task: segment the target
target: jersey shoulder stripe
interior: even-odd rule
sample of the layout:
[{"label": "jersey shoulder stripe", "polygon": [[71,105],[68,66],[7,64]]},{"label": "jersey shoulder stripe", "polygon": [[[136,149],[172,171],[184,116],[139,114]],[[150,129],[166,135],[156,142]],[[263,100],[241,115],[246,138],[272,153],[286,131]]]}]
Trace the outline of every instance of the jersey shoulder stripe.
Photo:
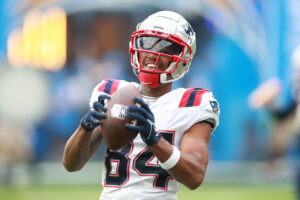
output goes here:
[{"label": "jersey shoulder stripe", "polygon": [[104,79],[100,85],[99,84],[98,91],[100,92],[104,92],[110,95],[111,95],[115,92],[116,92],[120,83],[120,80],[116,80]]},{"label": "jersey shoulder stripe", "polygon": [[203,94],[211,91],[200,88],[190,88],[186,90],[182,96],[181,101],[180,99],[179,107],[185,107],[200,106]]}]

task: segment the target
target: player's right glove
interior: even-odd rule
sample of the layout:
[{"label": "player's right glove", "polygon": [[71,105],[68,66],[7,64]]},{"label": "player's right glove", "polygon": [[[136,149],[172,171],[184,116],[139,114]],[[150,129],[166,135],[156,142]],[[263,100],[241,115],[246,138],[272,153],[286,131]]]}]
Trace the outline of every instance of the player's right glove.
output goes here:
[{"label": "player's right glove", "polygon": [[80,123],[83,129],[87,131],[92,131],[93,129],[101,124],[101,120],[106,118],[106,114],[105,113],[107,109],[105,107],[105,100],[109,100],[110,98],[110,96],[106,94],[102,94],[98,96],[98,101],[95,101],[93,104],[93,108],[91,108],[85,116],[81,119]]}]

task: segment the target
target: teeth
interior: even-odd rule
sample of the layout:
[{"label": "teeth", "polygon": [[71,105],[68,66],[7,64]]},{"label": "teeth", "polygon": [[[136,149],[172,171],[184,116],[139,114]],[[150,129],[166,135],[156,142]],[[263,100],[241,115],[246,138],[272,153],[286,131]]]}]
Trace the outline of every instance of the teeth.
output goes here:
[{"label": "teeth", "polygon": [[145,66],[153,68],[156,66],[153,64],[148,64]]}]

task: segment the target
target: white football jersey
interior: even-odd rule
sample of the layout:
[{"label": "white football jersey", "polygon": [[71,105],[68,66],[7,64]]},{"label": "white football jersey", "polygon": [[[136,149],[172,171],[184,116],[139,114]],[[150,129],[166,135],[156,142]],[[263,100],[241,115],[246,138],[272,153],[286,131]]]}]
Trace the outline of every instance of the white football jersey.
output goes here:
[{"label": "white football jersey", "polygon": [[[177,200],[178,182],[159,166],[158,160],[147,146],[142,140],[139,134],[127,147],[117,151],[112,151],[107,149],[105,156],[104,169],[102,177],[103,190],[99,200],[152,200],[154,199]],[[217,126],[219,122],[219,106],[217,102],[210,91],[197,88],[184,89],[186,88],[181,88],[173,90],[158,98],[144,97],[144,101],[148,103],[154,115],[155,119],[156,130],[168,141],[179,149],[183,134],[194,124],[201,121],[206,121],[214,125],[213,131]],[[109,80],[105,79],[95,87],[90,102],[90,107],[96,101],[99,95],[104,92],[111,95],[116,91],[130,83],[122,80]]]}]

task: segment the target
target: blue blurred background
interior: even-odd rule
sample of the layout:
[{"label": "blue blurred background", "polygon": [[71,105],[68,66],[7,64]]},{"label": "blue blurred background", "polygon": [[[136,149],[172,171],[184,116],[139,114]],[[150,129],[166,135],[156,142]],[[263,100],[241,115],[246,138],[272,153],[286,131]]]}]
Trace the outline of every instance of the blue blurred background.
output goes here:
[{"label": "blue blurred background", "polygon": [[[241,0],[237,1],[225,0],[138,0],[107,0],[13,0],[0,2],[0,3],[0,169],[0,183],[16,182],[14,167],[20,164],[34,168],[42,163],[60,163],[65,142],[77,127],[80,119],[88,109],[88,100],[94,86],[104,78],[124,79],[130,81],[137,81],[131,69],[128,50],[128,43],[137,23],[153,12],[161,10],[173,10],[185,16],[195,29],[197,36],[197,50],[189,73],[173,87],[199,87],[212,90],[221,106],[220,125],[211,137],[210,146],[210,155],[212,162],[211,178],[223,170],[233,174],[237,163],[262,163],[268,167],[263,170],[268,178],[278,179],[291,180],[294,176],[294,164],[297,160],[296,132],[291,125],[294,121],[295,101],[291,90],[296,83],[292,81],[293,70],[291,56],[294,50],[300,43],[300,0]],[[103,144],[92,160],[101,162],[105,148]],[[266,84],[270,86],[259,94],[254,92]],[[223,163],[235,163],[228,167]],[[257,177],[262,178],[262,174],[258,172]]]}]

